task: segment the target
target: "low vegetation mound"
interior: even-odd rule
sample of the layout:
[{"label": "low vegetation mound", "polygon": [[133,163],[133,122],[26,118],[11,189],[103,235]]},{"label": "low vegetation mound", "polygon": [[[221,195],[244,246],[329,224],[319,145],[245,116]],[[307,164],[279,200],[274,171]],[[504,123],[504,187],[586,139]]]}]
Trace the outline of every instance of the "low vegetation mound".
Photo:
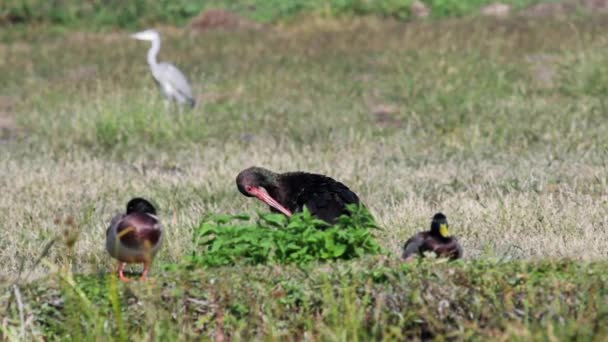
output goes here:
[{"label": "low vegetation mound", "polygon": [[374,340],[446,339],[463,340],[556,340],[587,340],[606,339],[607,291],[607,262],[585,263],[565,260],[536,262],[522,261],[501,262],[489,260],[450,263],[422,260],[417,263],[402,263],[396,259],[367,257],[355,261],[295,266],[240,266],[188,271],[172,271],[152,276],[147,282],[120,283],[114,274],[82,275],[74,277],[61,272],[51,274],[49,278],[29,284],[9,287],[0,293],[1,320],[0,337],[15,340],[198,340],[202,339],[225,340],[297,340],[305,336],[317,340]]},{"label": "low vegetation mound", "polygon": [[282,264],[303,264],[315,261],[334,260],[338,259],[347,260],[380,252],[380,248],[371,231],[377,228],[372,217],[364,207],[354,205],[349,208],[351,215],[340,217],[333,226],[312,216],[307,209],[288,218],[280,214],[261,214],[255,224],[238,224],[250,218],[246,215],[213,215],[205,218],[195,232],[194,243],[195,249],[188,260],[191,265],[211,267],[240,264],[248,265],[273,263]]},{"label": "low vegetation mound", "polygon": [[[346,16],[374,15],[405,20],[415,16],[420,16],[421,11],[433,17],[450,17],[477,14],[481,8],[496,2],[496,0],[407,0],[402,1],[388,0],[367,1],[361,0],[240,0],[232,1],[220,0],[197,2],[184,0],[170,1],[166,0],[110,1],[93,0],[89,1],[65,0],[51,2],[39,0],[9,0],[0,2],[0,26],[9,24],[39,22],[92,28],[109,27],[135,28],[159,24],[182,25],[198,16],[194,23],[196,27],[211,28],[209,27],[230,28],[241,27],[246,19],[265,23],[281,21],[303,15]],[[519,10],[543,2],[556,2],[549,0],[504,0],[500,2]]]}]

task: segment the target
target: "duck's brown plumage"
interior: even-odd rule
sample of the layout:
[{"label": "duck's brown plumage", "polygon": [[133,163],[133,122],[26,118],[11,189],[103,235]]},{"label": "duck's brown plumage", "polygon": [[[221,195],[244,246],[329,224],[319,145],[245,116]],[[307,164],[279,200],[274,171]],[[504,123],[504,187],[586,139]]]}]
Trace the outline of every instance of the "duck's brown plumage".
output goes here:
[{"label": "duck's brown plumage", "polygon": [[142,280],[146,277],[148,270],[153,258],[160,247],[162,240],[162,227],[156,215],[156,210],[151,203],[144,199],[140,198],[133,198],[127,205],[127,209],[126,213],[117,215],[112,219],[111,223],[106,232],[106,248],[110,255],[119,261],[118,272],[121,280],[127,281],[123,274],[124,263],[144,263],[144,270],[142,274]]},{"label": "duck's brown plumage", "polygon": [[462,257],[462,249],[456,238],[450,238],[441,240],[431,235],[430,232],[420,232],[415,235],[406,241],[403,248],[402,258],[406,259],[416,254],[423,257],[425,252],[434,252],[438,257],[447,258],[454,260]]},{"label": "duck's brown plumage", "polygon": [[444,224],[447,233],[447,218],[442,213],[437,213],[433,218],[430,231],[420,232],[416,234],[405,242],[403,247],[402,258],[404,259],[408,259],[416,255],[423,256],[425,252],[434,252],[439,257],[453,260],[461,258],[463,254],[462,248],[456,238],[451,236],[443,236],[440,232],[440,226]]},{"label": "duck's brown plumage", "polygon": [[121,244],[128,248],[135,249],[149,248],[156,245],[159,241],[161,236],[161,231],[159,228],[159,223],[157,219],[147,214],[134,213],[125,216],[121,219],[116,228],[117,234]]}]

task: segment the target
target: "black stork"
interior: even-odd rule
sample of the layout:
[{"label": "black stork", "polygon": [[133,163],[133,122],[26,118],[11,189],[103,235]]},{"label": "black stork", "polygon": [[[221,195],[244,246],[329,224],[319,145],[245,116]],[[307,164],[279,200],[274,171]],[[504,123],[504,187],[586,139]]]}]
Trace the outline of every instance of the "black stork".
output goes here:
[{"label": "black stork", "polygon": [[282,213],[287,216],[291,216],[295,212],[301,212],[305,205],[314,216],[331,224],[335,222],[336,218],[347,213],[346,204],[360,204],[358,196],[343,184],[329,177],[323,175],[304,172],[298,172],[276,173],[260,167],[251,167],[240,172],[236,179],[238,190],[247,197],[255,197],[270,206],[270,211]]},{"label": "black stork", "polygon": [[408,261],[417,255],[424,256],[424,252],[434,252],[438,257],[445,258],[452,260],[458,259],[462,257],[463,252],[462,248],[456,238],[450,235],[448,227],[448,222],[446,216],[441,213],[436,213],[432,219],[430,231],[420,232],[407,240],[403,247],[402,258]]},{"label": "black stork", "polygon": [[129,280],[124,277],[123,270],[126,263],[142,263],[144,267],[141,280],[146,278],[152,260],[160,247],[162,240],[162,227],[156,214],[156,210],[152,204],[143,198],[132,198],[127,205],[126,213],[117,215],[112,219],[111,223],[106,232],[106,248],[110,255],[118,260],[118,271],[120,279],[125,282]]}]

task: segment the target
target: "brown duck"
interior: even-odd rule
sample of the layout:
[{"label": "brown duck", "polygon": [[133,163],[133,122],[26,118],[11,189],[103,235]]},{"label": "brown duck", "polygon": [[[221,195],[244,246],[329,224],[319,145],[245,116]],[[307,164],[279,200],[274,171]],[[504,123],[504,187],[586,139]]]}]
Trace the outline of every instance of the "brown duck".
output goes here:
[{"label": "brown duck", "polygon": [[450,236],[447,219],[445,215],[441,213],[436,213],[433,218],[430,231],[426,231],[418,233],[405,242],[403,248],[402,259],[409,260],[415,257],[416,255],[423,256],[425,252],[434,252],[440,258],[448,258],[452,260],[458,259],[462,257],[463,252],[462,248],[455,237]]},{"label": "brown duck", "polygon": [[162,227],[156,214],[156,210],[152,204],[143,198],[132,198],[127,205],[126,213],[117,215],[112,219],[111,223],[106,232],[106,248],[110,255],[118,260],[118,273],[121,280],[126,282],[128,279],[124,277],[123,270],[126,263],[142,263],[144,268],[140,279],[144,280],[146,277],[153,258],[160,247],[162,240]]}]

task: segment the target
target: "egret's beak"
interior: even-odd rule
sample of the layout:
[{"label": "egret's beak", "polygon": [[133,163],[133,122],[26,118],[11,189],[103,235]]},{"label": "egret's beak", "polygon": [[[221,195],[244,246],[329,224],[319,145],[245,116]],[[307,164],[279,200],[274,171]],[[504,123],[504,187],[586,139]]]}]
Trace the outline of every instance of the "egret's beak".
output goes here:
[{"label": "egret's beak", "polygon": [[147,30],[145,31],[141,31],[130,35],[130,37],[138,40],[151,41],[158,39],[158,33],[154,32],[149,31],[151,30]]},{"label": "egret's beak", "polygon": [[292,215],[290,211],[284,207],[268,194],[268,192],[262,187],[252,187],[249,193],[253,195],[260,200],[265,203],[279,211],[288,217]]},{"label": "egret's beak", "polygon": [[145,37],[142,37],[141,32],[137,32],[139,33],[131,34],[130,36],[131,38],[139,40],[147,40],[143,38]]}]

